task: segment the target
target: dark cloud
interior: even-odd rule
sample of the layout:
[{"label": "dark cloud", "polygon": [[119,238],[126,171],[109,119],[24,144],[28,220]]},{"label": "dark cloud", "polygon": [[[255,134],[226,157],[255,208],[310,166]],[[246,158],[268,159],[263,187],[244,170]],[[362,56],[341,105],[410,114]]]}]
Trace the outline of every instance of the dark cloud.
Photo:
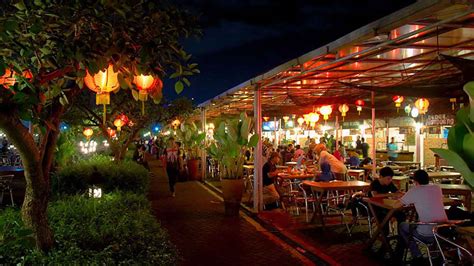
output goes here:
[{"label": "dark cloud", "polygon": [[200,20],[203,31],[203,37],[199,40],[187,40],[185,46],[194,56],[195,61],[200,65],[201,74],[191,79],[192,87],[186,88],[183,94],[189,97],[195,97],[197,104],[255,76],[263,73],[278,65],[319,47],[377,19],[415,2],[414,0],[404,0],[382,1],[378,0],[340,1],[308,1],[298,0],[294,1],[238,0],[219,1],[215,0],[180,0],[176,3],[181,5],[200,15]]}]

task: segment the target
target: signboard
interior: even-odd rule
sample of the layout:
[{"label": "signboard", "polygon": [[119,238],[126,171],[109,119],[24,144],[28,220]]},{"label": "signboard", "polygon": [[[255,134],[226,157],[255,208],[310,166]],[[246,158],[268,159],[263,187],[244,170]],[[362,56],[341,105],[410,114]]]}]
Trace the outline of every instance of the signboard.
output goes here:
[{"label": "signboard", "polygon": [[451,114],[438,114],[434,115],[427,115],[425,122],[425,125],[428,126],[434,126],[453,125],[455,122],[455,116]]},{"label": "signboard", "polygon": [[342,128],[345,129],[359,129],[360,123],[361,122],[353,121],[351,122],[343,122],[342,124]]}]

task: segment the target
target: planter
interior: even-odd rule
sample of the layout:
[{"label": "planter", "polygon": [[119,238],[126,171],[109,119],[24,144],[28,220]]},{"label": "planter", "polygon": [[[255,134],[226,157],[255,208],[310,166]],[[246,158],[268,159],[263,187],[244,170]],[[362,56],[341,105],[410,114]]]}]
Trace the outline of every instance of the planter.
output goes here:
[{"label": "planter", "polygon": [[244,189],[244,179],[223,179],[222,182],[223,193],[225,208],[225,216],[234,217],[239,216],[240,205]]},{"label": "planter", "polygon": [[188,160],[187,160],[188,178],[188,180],[201,180],[199,169],[199,159],[190,159]]}]

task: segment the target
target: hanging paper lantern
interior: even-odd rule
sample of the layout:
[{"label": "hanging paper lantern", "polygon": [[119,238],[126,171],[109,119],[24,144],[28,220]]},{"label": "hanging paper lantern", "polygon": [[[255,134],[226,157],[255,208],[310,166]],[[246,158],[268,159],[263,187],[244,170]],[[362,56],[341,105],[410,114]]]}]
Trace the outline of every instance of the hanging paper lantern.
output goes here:
[{"label": "hanging paper lantern", "polygon": [[[16,79],[15,77],[16,73],[10,69],[6,67],[4,75],[0,76],[0,85],[2,85],[7,88],[14,85],[16,83]],[[32,71],[27,70],[23,71],[22,76],[27,79],[30,80],[34,77],[33,76],[31,72]]]},{"label": "hanging paper lantern", "polygon": [[411,110],[411,116],[414,118],[418,117],[419,113],[419,109],[415,107],[414,106]]},{"label": "hanging paper lantern", "polygon": [[113,129],[109,127],[108,129],[107,127],[107,134],[112,138],[114,138],[116,135],[116,130]]},{"label": "hanging paper lantern", "polygon": [[290,117],[288,116],[283,116],[282,119],[283,119],[285,123],[289,120]]},{"label": "hanging paper lantern", "polygon": [[128,117],[124,114],[121,114],[117,116],[113,123],[114,123],[114,126],[116,126],[118,132],[120,132],[122,127],[128,124],[129,122],[129,121]]},{"label": "hanging paper lantern", "polygon": [[307,124],[309,124],[310,123],[309,114],[304,114],[303,116],[304,120],[306,123]]},{"label": "hanging paper lantern", "polygon": [[362,99],[358,99],[357,101],[356,99],[355,105],[357,106],[357,110],[360,116],[360,112],[362,111],[362,107],[366,104],[365,103]]},{"label": "hanging paper lantern", "polygon": [[104,107],[103,119],[103,123],[105,124],[106,116],[106,105],[110,104],[110,92],[114,91],[119,89],[118,72],[113,71],[113,66],[111,63],[105,71],[100,71],[92,76],[86,69],[86,77],[84,78],[84,82],[88,88],[96,93],[96,105],[102,104]]},{"label": "hanging paper lantern", "polygon": [[319,120],[319,114],[315,112],[311,112],[308,116],[310,125],[312,127],[314,127]]},{"label": "hanging paper lantern", "polygon": [[450,102],[452,105],[452,109],[454,112],[455,108],[455,107],[457,100],[456,98],[450,98]]},{"label": "hanging paper lantern", "polygon": [[319,110],[319,111],[323,116],[324,120],[326,120],[330,117],[329,116],[332,112],[332,107],[329,105],[325,105],[327,106],[322,106]]},{"label": "hanging paper lantern", "polygon": [[411,109],[412,109],[410,105],[406,105],[404,109],[405,113],[408,115],[410,115]]},{"label": "hanging paper lantern", "polygon": [[145,112],[144,109],[144,103],[148,98],[148,94],[154,91],[155,90],[157,90],[161,91],[163,87],[163,84],[160,78],[152,76],[153,75],[147,75],[139,74],[141,75],[134,76],[134,80],[133,81],[137,88],[139,92],[138,99],[143,102],[142,103],[142,114],[143,116]]},{"label": "hanging paper lantern", "polygon": [[343,118],[343,122],[344,120],[344,119],[346,115],[346,114],[349,110],[349,106],[347,104],[343,104],[341,105],[340,105],[338,109],[339,109],[339,111],[341,114]]},{"label": "hanging paper lantern", "polygon": [[270,117],[266,116],[265,117],[264,115],[263,120],[267,122],[268,120],[269,122]]},{"label": "hanging paper lantern", "polygon": [[428,111],[429,103],[429,101],[425,98],[418,98],[420,99],[416,100],[415,105],[418,109],[419,113],[423,115],[424,114]]},{"label": "hanging paper lantern", "polygon": [[83,134],[86,138],[88,141],[93,134],[93,132],[92,128],[91,128],[87,127],[89,128],[84,128],[83,130]]},{"label": "hanging paper lantern", "polygon": [[302,126],[305,121],[306,120],[302,117],[300,117],[297,119],[297,123],[298,123],[301,128]]},{"label": "hanging paper lantern", "polygon": [[401,96],[396,95],[395,97],[394,95],[392,99],[395,103],[395,105],[397,109],[397,114],[399,110],[399,108],[404,100],[404,98],[405,97]]},{"label": "hanging paper lantern", "polygon": [[179,119],[175,119],[171,124],[175,129],[181,124],[180,120]]}]

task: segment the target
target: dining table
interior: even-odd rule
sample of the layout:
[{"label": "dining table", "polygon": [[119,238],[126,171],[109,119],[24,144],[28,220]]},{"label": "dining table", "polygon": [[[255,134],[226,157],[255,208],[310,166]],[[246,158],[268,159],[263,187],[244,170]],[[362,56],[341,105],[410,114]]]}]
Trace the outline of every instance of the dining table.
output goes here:
[{"label": "dining table", "polygon": [[457,181],[456,183],[460,183],[462,175],[458,172],[439,171],[434,171],[436,172],[428,172],[428,175],[431,180],[436,183],[440,180],[447,179]]},{"label": "dining table", "polygon": [[276,175],[281,179],[285,180],[304,179],[314,178],[315,177],[315,173],[302,173],[298,172],[292,173],[281,172]]},{"label": "dining table", "polygon": [[468,211],[471,211],[472,194],[472,190],[471,189],[468,185],[460,184],[436,184],[441,187],[443,195],[454,195],[459,196],[459,195],[463,196],[463,203],[465,207]]},{"label": "dining table", "polygon": [[348,173],[349,177],[354,178],[356,180],[366,181],[366,179],[365,170],[363,169],[348,169],[347,175]]},{"label": "dining table", "polygon": [[[389,167],[393,170],[402,170],[406,168],[405,166],[391,165],[387,165],[385,166],[378,166],[376,167],[376,171],[378,171],[383,168],[385,167]],[[363,169],[368,170],[372,170],[374,166],[372,165],[365,165],[364,164]]]},{"label": "dining table", "polygon": [[323,199],[323,195],[330,191],[343,191],[347,192],[354,191],[361,191],[366,190],[370,187],[370,183],[362,181],[343,181],[337,180],[328,182],[314,181],[305,180],[302,184],[311,188],[312,191],[316,192],[316,205],[317,207],[315,211],[311,220],[312,223],[319,219],[320,222],[323,227],[325,226],[323,211],[321,208],[321,204]]}]

